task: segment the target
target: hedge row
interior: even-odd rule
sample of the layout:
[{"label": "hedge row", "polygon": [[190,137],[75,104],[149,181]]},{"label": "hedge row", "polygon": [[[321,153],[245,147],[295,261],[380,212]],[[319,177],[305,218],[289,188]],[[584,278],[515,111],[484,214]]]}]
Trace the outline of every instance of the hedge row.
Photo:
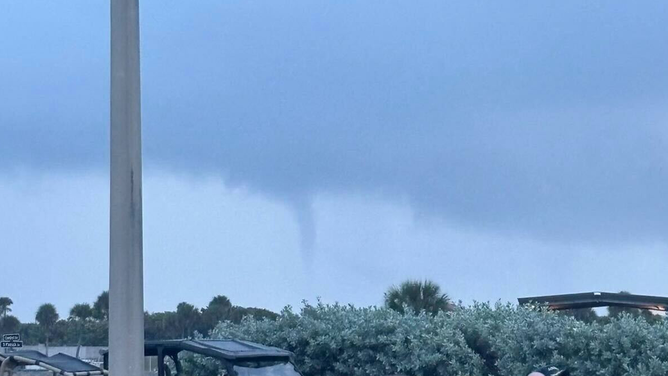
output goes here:
[{"label": "hedge row", "polygon": [[[425,314],[402,314],[382,308],[360,308],[338,305],[306,305],[296,314],[289,307],[282,311],[277,320],[256,321],[249,318],[238,324],[223,322],[212,331],[211,338],[239,338],[287,349],[294,352],[297,365],[306,376],[381,376],[401,373],[411,376],[483,376],[487,375],[510,376],[527,375],[532,368],[549,364],[570,367],[573,376],[603,375],[608,376],[668,376],[668,326],[664,319],[655,324],[648,324],[643,318],[623,315],[606,323],[584,323],[567,316],[510,305],[477,304],[471,307],[460,307],[454,311],[433,316]],[[186,365],[191,374],[206,376],[218,374],[216,363],[199,358],[188,358]]]}]

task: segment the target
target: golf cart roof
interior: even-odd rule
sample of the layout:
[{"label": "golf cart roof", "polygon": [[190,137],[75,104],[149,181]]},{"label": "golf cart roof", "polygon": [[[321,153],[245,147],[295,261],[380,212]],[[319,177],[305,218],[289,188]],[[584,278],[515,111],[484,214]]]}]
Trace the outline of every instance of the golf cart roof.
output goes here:
[{"label": "golf cart roof", "polygon": [[108,372],[81,360],[64,354],[59,353],[49,357],[37,351],[17,351],[9,353],[0,354],[0,361],[4,362],[13,363],[10,367],[20,366],[35,365],[43,368],[49,371],[64,375],[78,376],[83,375],[104,375]]},{"label": "golf cart roof", "polygon": [[588,292],[584,293],[544,296],[521,298],[518,299],[519,305],[536,304],[546,305],[549,309],[556,310],[603,307],[608,306],[616,306],[665,311],[668,309],[668,298],[664,297],[641,295],[636,295],[624,293]]},{"label": "golf cart roof", "polygon": [[145,356],[157,356],[160,349],[164,355],[175,355],[182,351],[187,351],[220,359],[229,360],[272,359],[288,359],[292,356],[291,352],[277,348],[250,342],[232,339],[210,340],[172,340],[150,341],[145,341]]}]

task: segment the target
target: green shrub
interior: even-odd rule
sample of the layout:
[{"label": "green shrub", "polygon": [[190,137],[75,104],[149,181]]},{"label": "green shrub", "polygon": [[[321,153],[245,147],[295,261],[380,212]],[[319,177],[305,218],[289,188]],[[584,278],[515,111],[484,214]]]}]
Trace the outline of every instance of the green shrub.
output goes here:
[{"label": "green shrub", "polygon": [[[244,339],[290,350],[295,354],[295,361],[305,376],[383,376],[397,373],[412,376],[524,376],[537,367],[546,365],[569,366],[573,376],[668,376],[668,325],[664,319],[652,324],[643,318],[625,315],[602,322],[585,323],[569,316],[507,304],[475,304],[469,307],[458,306],[453,312],[442,312],[434,316],[423,313],[402,314],[383,308],[359,308],[339,305],[305,304],[298,314],[288,308],[284,309],[276,320],[258,321],[249,316],[239,324],[222,322],[211,332],[212,338],[233,338]],[[217,375],[216,363],[192,356],[185,361],[191,373],[202,376]]]},{"label": "green shrub", "polygon": [[611,320],[606,324],[594,323],[587,324],[570,317],[547,312],[520,308],[510,309],[506,307],[496,312],[505,311],[503,315],[497,316],[496,330],[487,332],[486,336],[494,354],[498,354],[497,364],[499,376],[525,375],[536,366],[550,364],[571,368],[573,376],[603,375],[608,376],[668,376],[668,327],[663,320],[653,326],[641,317],[633,317],[626,314]]},{"label": "green shrub", "polygon": [[[350,306],[318,304],[314,306],[306,304],[298,315],[290,309],[286,308],[276,321],[245,319],[239,326],[228,322],[220,323],[212,333],[212,338],[233,338],[244,339],[290,350],[295,354],[295,359],[301,371],[306,375],[336,376],[340,375],[379,376],[400,373],[419,376],[465,376],[482,375],[482,361],[467,345],[463,334],[452,325],[453,321],[442,315],[433,318],[427,314],[405,315],[384,308],[357,308]],[[206,364],[201,360],[203,369]]]}]

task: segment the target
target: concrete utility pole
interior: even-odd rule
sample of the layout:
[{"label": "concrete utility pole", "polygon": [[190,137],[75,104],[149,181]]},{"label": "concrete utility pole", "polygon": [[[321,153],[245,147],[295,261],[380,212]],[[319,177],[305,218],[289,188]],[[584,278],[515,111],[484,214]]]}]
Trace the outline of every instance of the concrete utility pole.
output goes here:
[{"label": "concrete utility pole", "polygon": [[144,355],[143,268],[141,132],[139,34],[139,0],[111,0],[111,144],[110,213],[109,360],[109,371],[112,376],[142,376]]}]

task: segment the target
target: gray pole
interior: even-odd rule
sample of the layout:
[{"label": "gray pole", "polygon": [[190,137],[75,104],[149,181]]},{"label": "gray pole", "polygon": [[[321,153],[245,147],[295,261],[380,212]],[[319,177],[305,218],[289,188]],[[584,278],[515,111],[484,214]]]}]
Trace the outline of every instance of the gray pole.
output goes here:
[{"label": "gray pole", "polygon": [[140,78],[139,49],[139,0],[111,0],[111,137],[110,220],[109,365],[110,374],[116,376],[143,376],[144,344],[142,202]]}]

